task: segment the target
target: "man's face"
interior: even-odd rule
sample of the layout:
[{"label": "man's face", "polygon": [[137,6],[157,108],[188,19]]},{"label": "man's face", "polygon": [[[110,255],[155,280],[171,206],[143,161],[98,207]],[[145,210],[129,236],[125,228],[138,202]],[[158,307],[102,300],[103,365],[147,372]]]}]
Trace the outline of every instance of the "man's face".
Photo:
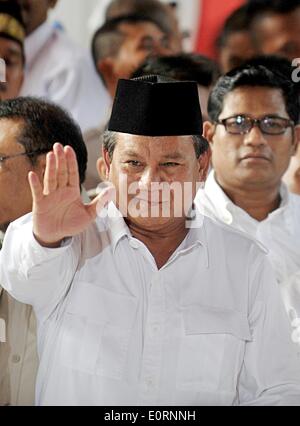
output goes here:
[{"label": "man's face", "polygon": [[234,68],[240,66],[244,62],[249,59],[255,56],[256,52],[252,43],[249,31],[240,31],[232,34],[228,36],[226,44],[219,52],[219,61],[221,69],[224,74],[228,72]]},{"label": "man's face", "polygon": [[[192,138],[188,136],[172,137],[149,137],[124,134],[119,134],[111,163],[107,152],[104,153],[107,169],[108,178],[114,185],[117,190],[117,204],[123,215],[128,217],[130,221],[145,229],[157,229],[172,223],[176,220],[185,220],[183,202],[185,198],[187,214],[191,206],[197,190],[197,182],[205,181],[209,160],[209,152],[197,159]],[[134,208],[143,213],[138,217]],[[184,182],[188,183],[184,191]],[[167,190],[172,186],[171,191]],[[182,198],[177,196],[181,194]]]},{"label": "man's face", "polygon": [[6,75],[6,83],[0,83],[0,100],[12,99],[18,97],[21,87],[23,80],[24,65],[23,58],[22,49],[19,43],[12,40],[7,39],[3,37],[0,37],[0,58],[5,61]]},{"label": "man's face", "polygon": [[112,59],[113,65],[113,71],[117,80],[120,78],[130,78],[131,74],[141,65],[148,56],[155,55],[164,55],[172,53],[169,44],[167,36],[153,23],[147,21],[134,24],[129,24],[125,23],[120,25],[119,31],[125,35],[125,37],[121,47],[117,55]]},{"label": "man's face", "polygon": [[[212,151],[212,161],[219,184],[224,187],[258,189],[266,190],[280,185],[281,179],[289,164],[291,156],[295,153],[297,135],[299,138],[299,129],[287,128],[284,134],[278,135],[264,135],[257,126],[253,127],[249,133],[238,135],[229,134],[223,125],[206,124],[204,134],[211,143]],[[289,119],[282,94],[278,89],[259,87],[244,87],[233,90],[225,96],[223,109],[219,117],[220,120],[237,115],[244,115],[259,119],[268,115],[277,116]]]},{"label": "man's face", "polygon": [[287,58],[288,59],[292,60],[296,58],[300,58],[300,34],[299,30],[300,26],[300,7],[293,12],[286,14],[269,14],[257,21],[253,29],[257,42],[258,48],[262,54],[276,54]]},{"label": "man's face", "polygon": [[25,24],[26,30],[26,35],[30,34],[42,24],[46,21],[49,9],[55,7],[57,0],[18,0],[21,7],[22,15]]},{"label": "man's face", "polygon": [[[43,172],[42,162],[38,161],[36,168],[32,166],[27,156],[23,156],[0,161],[0,230],[6,230],[6,225],[32,210],[32,199],[27,177],[30,170],[36,171],[41,179]],[[18,142],[23,125],[23,121],[8,119],[0,119],[0,157],[13,155],[25,152],[24,147]]]}]

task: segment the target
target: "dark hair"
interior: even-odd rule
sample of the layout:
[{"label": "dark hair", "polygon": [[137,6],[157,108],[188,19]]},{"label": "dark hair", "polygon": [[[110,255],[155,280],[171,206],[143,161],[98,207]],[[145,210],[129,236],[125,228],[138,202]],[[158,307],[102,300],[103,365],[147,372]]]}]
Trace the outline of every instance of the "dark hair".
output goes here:
[{"label": "dark hair", "polygon": [[251,14],[248,3],[246,4],[233,11],[233,12],[226,20],[223,27],[216,40],[215,45],[218,51],[227,45],[228,38],[233,34],[237,32],[241,32],[250,31],[250,22]]},{"label": "dark hair", "polygon": [[283,15],[288,14],[300,7],[300,0],[251,0],[248,5],[249,13],[251,17],[249,23],[253,41],[255,45],[258,45],[260,41],[257,27],[257,24],[269,14],[277,14]]},{"label": "dark hair", "polygon": [[103,59],[109,57],[113,57],[117,55],[125,39],[125,35],[120,30],[120,26],[123,24],[127,24],[136,25],[142,22],[151,22],[159,28],[164,32],[163,30],[155,20],[148,16],[140,14],[130,14],[111,19],[105,22],[95,33],[92,39],[91,45],[93,61],[97,72],[100,76],[105,85],[105,82],[97,66],[98,62]]},{"label": "dark hair", "polygon": [[172,17],[168,9],[170,5],[165,4],[158,0],[112,0],[108,6],[106,10],[106,17],[105,17],[107,21],[116,18],[125,16],[131,14],[141,15],[150,19],[154,21],[162,30],[164,32],[169,35],[173,32],[174,23]]},{"label": "dark hair", "polygon": [[262,56],[248,61],[244,65],[233,70],[220,78],[217,82],[210,95],[208,103],[208,114],[212,122],[217,121],[223,109],[224,97],[230,92],[241,87],[263,87],[277,89],[281,91],[289,117],[296,123],[298,122],[300,110],[298,90],[296,86],[291,79],[291,74],[292,70],[288,60],[274,56],[270,57]]},{"label": "dark hair", "polygon": [[253,14],[253,17],[258,16],[262,13],[269,12],[280,14],[284,14],[289,13],[293,11],[300,6],[300,0],[251,0],[248,4],[248,9],[251,14]]},{"label": "dark hair", "polygon": [[[115,147],[117,142],[117,138],[118,132],[111,131],[107,130],[106,129],[103,135],[103,148],[108,152],[110,160],[111,159],[112,160],[113,155]],[[209,146],[208,141],[201,136],[197,135],[192,135],[193,143],[195,151],[196,157],[198,158],[208,150]]]},{"label": "dark hair", "polygon": [[[66,111],[54,104],[36,98],[26,97],[15,98],[17,99],[6,100],[0,103],[0,119],[22,120],[24,123],[18,142],[24,146],[26,154],[37,150],[40,153],[45,153],[52,150],[54,143],[59,142],[63,145],[68,145],[72,147],[76,154],[78,164],[80,179],[80,183],[84,183],[87,161],[87,150],[79,127]],[[34,166],[37,160],[38,155],[29,155],[28,158]]]},{"label": "dark hair", "polygon": [[155,56],[147,58],[143,64],[135,71],[131,78],[134,78],[147,75],[159,75],[181,81],[195,81],[200,85],[206,87],[212,86],[220,75],[220,72],[217,64],[212,60],[204,56],[196,54],[184,53],[184,54],[168,56]]}]

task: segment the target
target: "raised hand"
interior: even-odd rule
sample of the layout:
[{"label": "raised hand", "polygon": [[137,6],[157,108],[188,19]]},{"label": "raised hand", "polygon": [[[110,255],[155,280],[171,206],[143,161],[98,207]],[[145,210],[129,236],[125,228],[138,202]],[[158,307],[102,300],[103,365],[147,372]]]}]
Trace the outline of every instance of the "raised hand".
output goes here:
[{"label": "raised hand", "polygon": [[40,244],[46,247],[58,247],[65,237],[75,236],[85,230],[96,217],[97,213],[113,198],[113,188],[107,188],[94,199],[90,204],[86,205],[82,202],[80,194],[80,186],[77,159],[74,150],[69,146],[64,147],[58,143],[53,146],[53,151],[47,154],[46,166],[43,187],[40,182],[38,177],[34,172],[30,172],[28,177],[33,199],[33,231],[36,238]]}]

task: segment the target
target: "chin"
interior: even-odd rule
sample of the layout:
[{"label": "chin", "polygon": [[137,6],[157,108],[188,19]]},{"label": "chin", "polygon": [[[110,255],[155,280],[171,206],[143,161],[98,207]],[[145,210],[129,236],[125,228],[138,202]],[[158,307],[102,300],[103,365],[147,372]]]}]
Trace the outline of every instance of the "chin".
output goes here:
[{"label": "chin", "polygon": [[168,224],[173,223],[179,219],[171,218],[165,218],[161,217],[155,218],[132,217],[128,217],[128,221],[137,226],[140,228],[147,230],[151,230],[155,231],[156,229],[160,229],[167,226]]}]

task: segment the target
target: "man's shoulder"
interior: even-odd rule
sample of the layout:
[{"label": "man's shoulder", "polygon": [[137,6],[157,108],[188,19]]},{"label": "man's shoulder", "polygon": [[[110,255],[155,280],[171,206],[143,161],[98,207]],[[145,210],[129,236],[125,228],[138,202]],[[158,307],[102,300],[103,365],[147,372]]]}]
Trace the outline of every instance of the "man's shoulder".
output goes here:
[{"label": "man's shoulder", "polygon": [[295,208],[300,210],[300,195],[294,193],[290,193],[289,195],[290,199],[290,205],[294,206]]},{"label": "man's shoulder", "polygon": [[228,248],[228,251],[232,254],[238,252],[242,250],[250,250],[251,248],[260,252],[265,255],[268,254],[268,249],[259,241],[247,233],[231,226],[226,224],[219,219],[215,216],[204,216],[204,223],[205,231],[207,235],[208,243],[215,240],[223,242],[224,246]]}]

